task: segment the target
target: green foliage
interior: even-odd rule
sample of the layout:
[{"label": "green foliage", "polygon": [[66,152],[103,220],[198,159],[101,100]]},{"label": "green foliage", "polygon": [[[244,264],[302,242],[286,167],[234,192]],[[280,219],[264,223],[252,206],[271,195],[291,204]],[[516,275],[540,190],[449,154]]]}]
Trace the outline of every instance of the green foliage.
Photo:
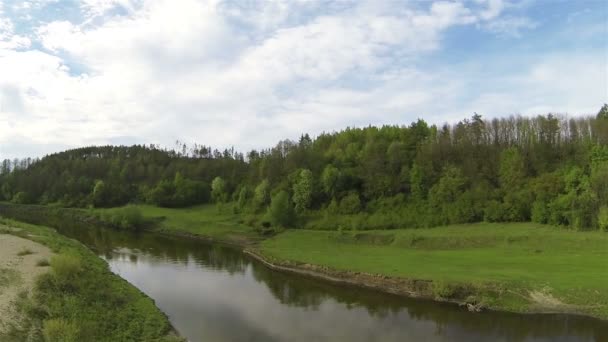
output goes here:
[{"label": "green foliage", "polygon": [[238,196],[236,206],[240,212],[244,211],[246,208],[251,197],[251,192],[248,186],[242,186],[238,194]]},{"label": "green foliage", "polygon": [[165,180],[161,180],[154,188],[150,189],[147,195],[148,202],[163,207],[183,207],[208,202],[210,196],[208,186],[206,183],[199,181],[195,181],[185,178],[178,172],[175,176],[173,181]]},{"label": "green foliage", "polygon": [[27,192],[21,191],[15,194],[12,199],[12,202],[16,204],[28,204],[32,203],[32,201],[31,197]]},{"label": "green foliage", "polygon": [[[355,128],[320,135],[314,140],[304,133],[299,142],[286,140],[271,148],[247,153],[247,157],[233,150],[220,151],[198,145],[189,149],[181,143],[178,150],[162,150],[155,146],[106,146],[81,148],[51,155],[39,160],[4,160],[0,166],[0,199],[68,207],[110,207],[143,202],[165,207],[184,207],[206,203],[212,198],[222,208],[236,208],[237,213],[249,208],[254,215],[265,213],[271,195],[283,190],[291,195],[301,223],[325,214],[325,208],[335,199],[340,208],[340,199],[355,192],[365,204],[366,212],[376,223],[385,222],[387,227],[396,225],[384,208],[368,204],[401,195],[405,200],[390,210],[417,214],[415,218],[402,218],[402,225],[412,227],[480,221],[519,221],[531,219],[584,229],[596,229],[599,206],[608,202],[608,121],[604,105],[597,116],[568,119],[549,114],[532,117],[514,117],[485,120],[478,114],[451,125],[430,126],[422,120],[407,125]],[[236,202],[236,206],[223,206],[229,201]],[[245,189],[255,189],[251,198]]]},{"label": "green foliage", "polygon": [[268,214],[272,224],[279,227],[291,227],[294,223],[295,216],[294,215],[294,211],[289,198],[289,194],[285,191],[281,191],[273,196],[271,200],[270,206],[268,210]]},{"label": "green foliage", "polygon": [[101,221],[105,222],[115,228],[133,231],[142,229],[146,222],[141,212],[138,207],[131,205],[123,207],[110,210],[103,212],[100,216]]},{"label": "green foliage", "polygon": [[71,254],[60,254],[52,257],[50,263],[53,274],[59,282],[66,283],[73,281],[80,274],[82,270],[82,265],[79,256]]},{"label": "green foliage", "polygon": [[225,181],[220,177],[218,176],[213,179],[213,180],[211,184],[211,193],[213,200],[217,203],[222,203],[226,202],[227,198],[227,193]]},{"label": "green foliage", "polygon": [[264,179],[255,188],[253,200],[253,204],[256,210],[262,209],[270,203],[270,186],[268,180]]},{"label": "green foliage", "polygon": [[598,216],[598,223],[599,229],[605,232],[608,232],[608,206],[605,205],[600,208]]},{"label": "green foliage", "polygon": [[500,166],[500,183],[503,189],[510,191],[518,189],[522,186],[525,179],[525,167],[523,158],[517,148],[508,148],[501,153]]},{"label": "green foliage", "polygon": [[333,199],[336,195],[339,189],[340,171],[333,165],[330,164],[325,167],[321,176],[321,182],[323,190],[328,197]]},{"label": "green foliage", "polygon": [[347,195],[340,200],[339,209],[340,214],[355,214],[361,211],[361,201],[358,194],[353,192]]},{"label": "green foliage", "polygon": [[470,213],[466,212],[468,206],[463,195],[466,187],[467,181],[459,168],[452,166],[448,166],[444,169],[441,179],[429,190],[429,204],[437,217],[435,219],[438,224],[462,223],[469,221]]},{"label": "green foliage", "polygon": [[411,195],[414,200],[420,200],[425,197],[424,181],[422,169],[415,163],[412,167],[410,171],[410,179]]},{"label": "green foliage", "polygon": [[296,213],[301,213],[310,208],[312,200],[313,194],[313,176],[311,171],[307,169],[304,169],[298,172],[297,178],[293,186],[293,200],[295,207]]},{"label": "green foliage", "polygon": [[79,333],[79,329],[78,325],[74,322],[69,321],[62,319],[50,319],[44,321],[43,326],[43,332],[44,338],[46,342],[76,342],[80,340]]},{"label": "green foliage", "polygon": [[608,104],[604,104],[601,108],[597,115],[597,119],[608,120]]}]

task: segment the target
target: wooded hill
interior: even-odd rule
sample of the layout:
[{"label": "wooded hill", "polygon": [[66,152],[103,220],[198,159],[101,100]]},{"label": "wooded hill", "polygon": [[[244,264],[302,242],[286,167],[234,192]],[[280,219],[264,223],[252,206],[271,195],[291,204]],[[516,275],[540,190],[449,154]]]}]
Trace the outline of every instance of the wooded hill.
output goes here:
[{"label": "wooded hill", "polygon": [[242,154],[232,150],[218,151],[206,146],[178,144],[175,150],[160,149],[156,146],[105,146],[80,148],[50,155],[38,160],[4,160],[0,169],[0,199],[20,203],[52,204],[73,207],[109,207],[135,202],[171,207],[188,206],[212,201],[221,203],[232,202],[235,210],[256,217],[257,224],[267,219],[275,225],[335,229],[340,227],[361,229],[429,226],[482,221],[531,221],[569,226],[579,229],[608,229],[608,105],[604,105],[596,116],[567,118],[559,115],[521,116],[487,120],[478,115],[451,125],[435,126],[419,120],[407,126],[348,128],[340,132],[324,133],[312,140],[306,133],[297,142],[286,140],[269,149]]}]

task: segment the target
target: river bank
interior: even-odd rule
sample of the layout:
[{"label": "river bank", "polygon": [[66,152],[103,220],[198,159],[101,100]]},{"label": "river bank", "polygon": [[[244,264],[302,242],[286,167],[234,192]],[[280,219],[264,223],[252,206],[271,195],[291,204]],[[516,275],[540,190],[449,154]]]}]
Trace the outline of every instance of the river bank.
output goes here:
[{"label": "river bank", "polygon": [[395,294],[461,304],[474,311],[486,309],[521,313],[559,313],[585,315],[608,320],[608,293],[604,285],[608,274],[603,262],[608,256],[608,235],[597,232],[577,232],[554,227],[526,223],[494,224],[478,224],[427,229],[402,229],[378,231],[328,231],[290,230],[271,236],[261,236],[242,223],[240,215],[218,211],[213,205],[183,209],[173,209],[139,206],[145,217],[160,219],[154,231],[164,234],[184,236],[236,245],[271,268],[340,283],[360,286]]},{"label": "river bank", "polygon": [[81,244],[65,237],[48,228],[2,219],[0,223],[0,240],[3,263],[8,263],[14,271],[13,283],[21,286],[7,286],[0,294],[1,298],[7,297],[8,302],[0,301],[2,313],[2,328],[0,332],[0,341],[46,341],[50,342],[139,340],[154,341],[182,341],[173,332],[166,316],[157,308],[152,300],[124,280],[110,272],[106,263]]},{"label": "river bank", "polygon": [[579,232],[556,227],[527,223],[477,224],[419,229],[348,231],[288,230],[272,236],[260,236],[243,224],[240,215],[218,211],[213,205],[183,209],[173,209],[139,206],[146,217],[163,217],[162,223],[154,230],[163,234],[184,236],[236,245],[271,268],[338,283],[364,287],[399,295],[459,304],[472,311],[495,310],[522,313],[550,313],[584,315],[608,320],[608,291],[605,287],[608,271],[602,264],[608,257],[608,235],[600,232]]}]

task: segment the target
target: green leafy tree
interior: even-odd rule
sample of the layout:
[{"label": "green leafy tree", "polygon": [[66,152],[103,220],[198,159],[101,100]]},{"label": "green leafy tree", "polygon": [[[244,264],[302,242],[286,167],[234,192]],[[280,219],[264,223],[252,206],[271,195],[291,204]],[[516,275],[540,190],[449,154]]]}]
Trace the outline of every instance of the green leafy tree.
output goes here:
[{"label": "green leafy tree", "polygon": [[525,169],[524,160],[519,151],[515,148],[510,148],[502,152],[500,162],[500,185],[507,191],[517,190],[522,186],[526,176],[525,173]]},{"label": "green leafy tree", "polygon": [[294,211],[290,201],[289,194],[285,191],[281,191],[272,197],[268,212],[271,222],[274,226],[283,227],[291,227],[294,222]]},{"label": "green leafy tree", "polygon": [[608,232],[608,206],[606,205],[605,205],[600,208],[598,215],[598,223],[599,229],[605,232]]},{"label": "green leafy tree", "polygon": [[322,173],[321,177],[321,181],[323,190],[329,198],[333,198],[336,196],[338,189],[338,184],[340,176],[340,172],[334,165],[328,164],[325,168]]},{"label": "green leafy tree", "polygon": [[410,171],[410,186],[411,196],[414,200],[421,201],[425,196],[424,182],[424,178],[422,169],[417,165],[419,164],[414,163]]},{"label": "green leafy tree", "polygon": [[247,208],[247,205],[249,200],[251,196],[251,192],[248,186],[244,185],[246,186],[242,186],[239,192],[237,202],[237,206],[238,210],[243,211]]},{"label": "green leafy tree", "polygon": [[255,189],[254,192],[253,203],[256,210],[258,210],[266,206],[270,203],[270,186],[268,180],[264,179]]},{"label": "green leafy tree", "polygon": [[311,171],[307,169],[303,169],[298,173],[297,178],[293,186],[293,200],[295,205],[295,209],[297,213],[301,213],[310,208],[312,202],[313,192],[313,176]]},{"label": "green leafy tree", "polygon": [[359,196],[356,192],[352,192],[343,198],[342,198],[339,205],[339,212],[343,214],[355,214],[360,212],[361,208],[361,201]]},{"label": "green leafy tree", "polygon": [[211,193],[213,200],[217,203],[224,203],[227,199],[226,185],[224,180],[220,177],[218,176],[213,179],[213,180],[211,184]]}]

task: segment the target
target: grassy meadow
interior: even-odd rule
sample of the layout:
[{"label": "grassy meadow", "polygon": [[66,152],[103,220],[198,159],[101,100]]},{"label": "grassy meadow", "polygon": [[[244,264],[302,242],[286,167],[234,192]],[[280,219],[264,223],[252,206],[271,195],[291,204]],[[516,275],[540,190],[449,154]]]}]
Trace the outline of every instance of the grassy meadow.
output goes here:
[{"label": "grassy meadow", "polygon": [[[153,229],[159,232],[167,233],[192,235],[215,239],[226,242],[232,242],[239,243],[258,240],[260,236],[249,226],[245,225],[239,215],[234,213],[231,205],[224,205],[222,208],[215,205],[203,205],[185,208],[164,208],[148,205],[134,205],[131,206],[139,210],[145,220],[156,222]],[[111,213],[121,209],[119,208],[112,208],[108,209],[91,209],[96,213],[103,215],[103,213]]]},{"label": "grassy meadow", "polygon": [[488,307],[520,312],[537,311],[561,311],[590,314],[608,319],[608,268],[605,263],[608,258],[608,234],[597,232],[575,232],[556,227],[527,223],[515,223],[497,224],[482,223],[423,229],[368,231],[321,231],[299,230],[287,231],[262,242],[259,248],[263,255],[272,259],[326,266],[331,269],[361,272],[414,279],[431,280],[436,284],[438,293],[453,285],[473,287],[480,298],[475,299]]}]

